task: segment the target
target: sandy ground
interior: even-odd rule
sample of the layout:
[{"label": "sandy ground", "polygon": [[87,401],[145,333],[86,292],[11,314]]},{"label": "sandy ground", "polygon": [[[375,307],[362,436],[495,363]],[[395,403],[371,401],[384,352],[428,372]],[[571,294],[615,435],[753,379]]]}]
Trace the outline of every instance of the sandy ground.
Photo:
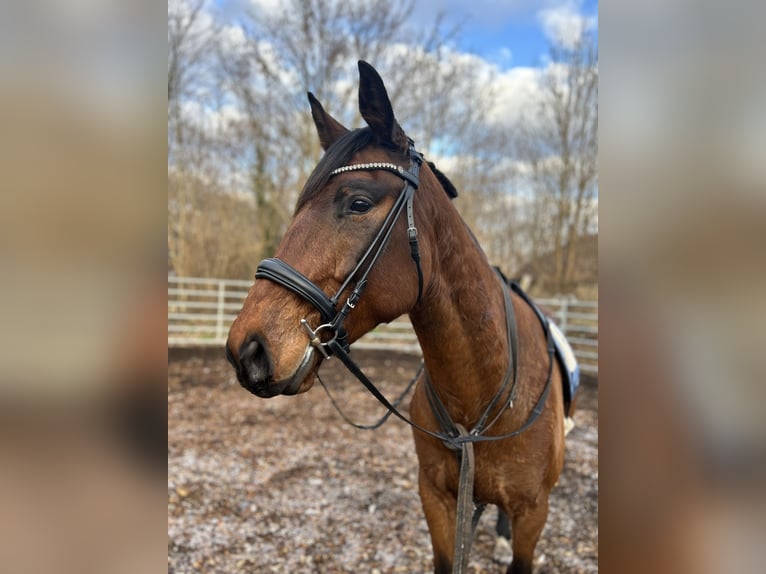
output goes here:
[{"label": "sandy ground", "polygon": [[[318,384],[308,394],[261,400],[241,389],[221,350],[170,352],[168,393],[168,573],[215,572],[365,573],[432,572],[430,540],[416,489],[417,463],[409,427],[394,418],[377,431],[358,431],[342,421]],[[568,437],[565,468],[550,499],[550,514],[536,552],[538,573],[597,573],[598,542],[598,406],[596,385],[587,381],[582,387],[575,419],[577,425]],[[358,361],[389,397],[396,396],[418,367],[418,357],[369,351],[354,353]],[[333,360],[321,368],[324,377],[347,412],[360,423],[376,420],[383,412],[377,402]],[[506,567],[493,560],[495,508],[489,507],[479,523],[471,556],[470,572],[504,572]]]}]

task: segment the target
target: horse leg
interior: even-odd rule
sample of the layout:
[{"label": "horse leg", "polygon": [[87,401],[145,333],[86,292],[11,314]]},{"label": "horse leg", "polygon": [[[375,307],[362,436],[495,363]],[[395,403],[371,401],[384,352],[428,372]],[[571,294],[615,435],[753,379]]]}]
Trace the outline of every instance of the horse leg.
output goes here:
[{"label": "horse leg", "polygon": [[422,505],[431,537],[434,557],[434,574],[450,574],[452,570],[454,550],[454,544],[457,500],[455,496],[443,490],[437,489],[422,470],[419,473],[419,491]]},{"label": "horse leg", "polygon": [[496,524],[496,533],[498,537],[502,537],[508,540],[511,538],[510,521],[508,516],[502,509],[498,508],[498,514]]},{"label": "horse leg", "polygon": [[512,516],[512,528],[513,536],[512,540],[513,560],[507,571],[507,574],[533,574],[533,554],[541,533],[546,522],[548,511],[548,498],[546,493],[536,504],[523,507],[520,511]]},{"label": "horse leg", "polygon": [[493,553],[493,559],[502,564],[510,564],[512,559],[512,554],[510,540],[511,536],[510,521],[508,515],[500,508],[498,508],[498,514],[496,524],[496,541]]}]

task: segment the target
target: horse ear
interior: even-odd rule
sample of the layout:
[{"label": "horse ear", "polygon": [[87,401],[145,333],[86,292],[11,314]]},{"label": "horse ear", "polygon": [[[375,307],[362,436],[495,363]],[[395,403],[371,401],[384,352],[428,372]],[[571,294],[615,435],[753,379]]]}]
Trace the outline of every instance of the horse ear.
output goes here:
[{"label": "horse ear", "polygon": [[382,144],[404,150],[408,147],[407,137],[395,119],[393,109],[382,79],[376,70],[367,62],[359,60],[358,65],[360,77],[359,92],[359,109],[363,118],[371,128],[377,139]]},{"label": "horse ear", "polygon": [[307,92],[308,98],[310,104],[312,116],[317,130],[321,146],[326,151],[332,144],[349,131],[341,124],[326,112],[320,103],[311,92]]}]

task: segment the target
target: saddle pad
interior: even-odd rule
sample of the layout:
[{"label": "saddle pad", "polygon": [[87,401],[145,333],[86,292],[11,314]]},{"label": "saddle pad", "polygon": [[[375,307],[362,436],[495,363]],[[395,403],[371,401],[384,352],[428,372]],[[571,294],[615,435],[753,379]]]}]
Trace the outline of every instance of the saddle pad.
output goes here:
[{"label": "saddle pad", "polygon": [[566,338],[559,328],[552,320],[548,319],[548,325],[554,342],[557,358],[561,367],[563,378],[563,385],[565,408],[566,414],[569,414],[570,406],[580,383],[580,369],[572,349]]}]

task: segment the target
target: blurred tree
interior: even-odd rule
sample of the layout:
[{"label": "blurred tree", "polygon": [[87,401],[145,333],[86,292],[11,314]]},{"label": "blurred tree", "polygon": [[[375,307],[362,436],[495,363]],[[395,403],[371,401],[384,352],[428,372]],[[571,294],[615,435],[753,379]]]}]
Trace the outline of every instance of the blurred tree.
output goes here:
[{"label": "blurred tree", "polygon": [[[169,264],[179,275],[212,274],[227,277],[250,277],[258,259],[272,255],[290,220],[297,194],[322,154],[306,101],[306,91],[313,91],[331,114],[350,128],[362,125],[357,108],[357,59],[369,60],[382,74],[399,121],[421,149],[451,178],[461,193],[455,203],[493,262],[511,271],[546,252],[556,249],[555,282],[558,288],[573,282],[578,236],[588,231],[594,216],[596,129],[596,85],[595,48],[586,37],[573,49],[553,48],[546,74],[541,81],[543,101],[524,125],[510,129],[497,120],[497,104],[507,97],[493,80],[500,70],[476,56],[455,51],[452,42],[460,30],[446,29],[438,15],[430,27],[415,29],[410,18],[414,0],[288,0],[278,5],[250,2],[248,11],[226,22],[210,0],[171,0],[168,6],[168,94]],[[225,248],[247,255],[248,264],[220,252]],[[527,194],[513,193],[520,186]]]},{"label": "blurred tree", "polygon": [[199,92],[195,92],[199,80],[208,64],[207,56],[214,44],[218,27],[204,11],[206,0],[169,0],[167,33],[168,45],[168,153],[170,158],[172,152],[182,150],[189,124],[185,122],[182,116],[182,107],[184,100],[198,100],[200,96]]},{"label": "blurred tree", "polygon": [[253,277],[253,261],[257,261],[260,251],[260,242],[252,222],[255,216],[255,208],[249,197],[225,192],[216,185],[190,173],[170,172],[168,178],[169,216],[169,246],[173,257],[171,263],[178,276],[191,276],[232,278]]},{"label": "blurred tree", "polygon": [[290,218],[290,210],[302,185],[322,153],[308,109],[305,92],[312,91],[332,115],[349,127],[358,126],[356,59],[374,62],[383,75],[397,115],[421,149],[427,149],[446,120],[453,117],[455,134],[478,114],[457,113],[462,107],[460,93],[472,85],[470,66],[445,65],[445,45],[455,30],[442,31],[441,19],[437,17],[432,27],[419,33],[413,32],[407,21],[413,6],[413,0],[399,0],[383,3],[372,0],[288,0],[273,12],[252,8],[238,23],[239,47],[235,50],[223,48],[220,52],[220,67],[225,73],[226,87],[243,113],[240,148],[242,165],[247,170],[258,213],[256,226],[261,230],[263,257],[272,254]]},{"label": "blurred tree", "polygon": [[536,260],[549,250],[554,253],[555,266],[549,282],[552,291],[565,292],[572,290],[577,256],[578,238],[591,232],[596,216],[598,129],[597,101],[598,91],[597,49],[593,39],[583,31],[578,41],[571,46],[553,46],[550,51],[550,60],[542,81],[543,94],[537,110],[520,128],[516,149],[519,158],[529,166],[528,180],[535,196],[531,206],[529,231],[532,248],[531,259]]},{"label": "blurred tree", "polygon": [[180,276],[192,273],[194,255],[189,239],[194,233],[194,214],[199,203],[199,187],[195,184],[208,157],[209,135],[184,114],[184,105],[193,102],[200,104],[205,96],[200,84],[209,66],[208,54],[216,39],[216,27],[204,10],[206,0],[170,0],[168,4],[168,191],[169,198],[168,251],[169,264]]}]

